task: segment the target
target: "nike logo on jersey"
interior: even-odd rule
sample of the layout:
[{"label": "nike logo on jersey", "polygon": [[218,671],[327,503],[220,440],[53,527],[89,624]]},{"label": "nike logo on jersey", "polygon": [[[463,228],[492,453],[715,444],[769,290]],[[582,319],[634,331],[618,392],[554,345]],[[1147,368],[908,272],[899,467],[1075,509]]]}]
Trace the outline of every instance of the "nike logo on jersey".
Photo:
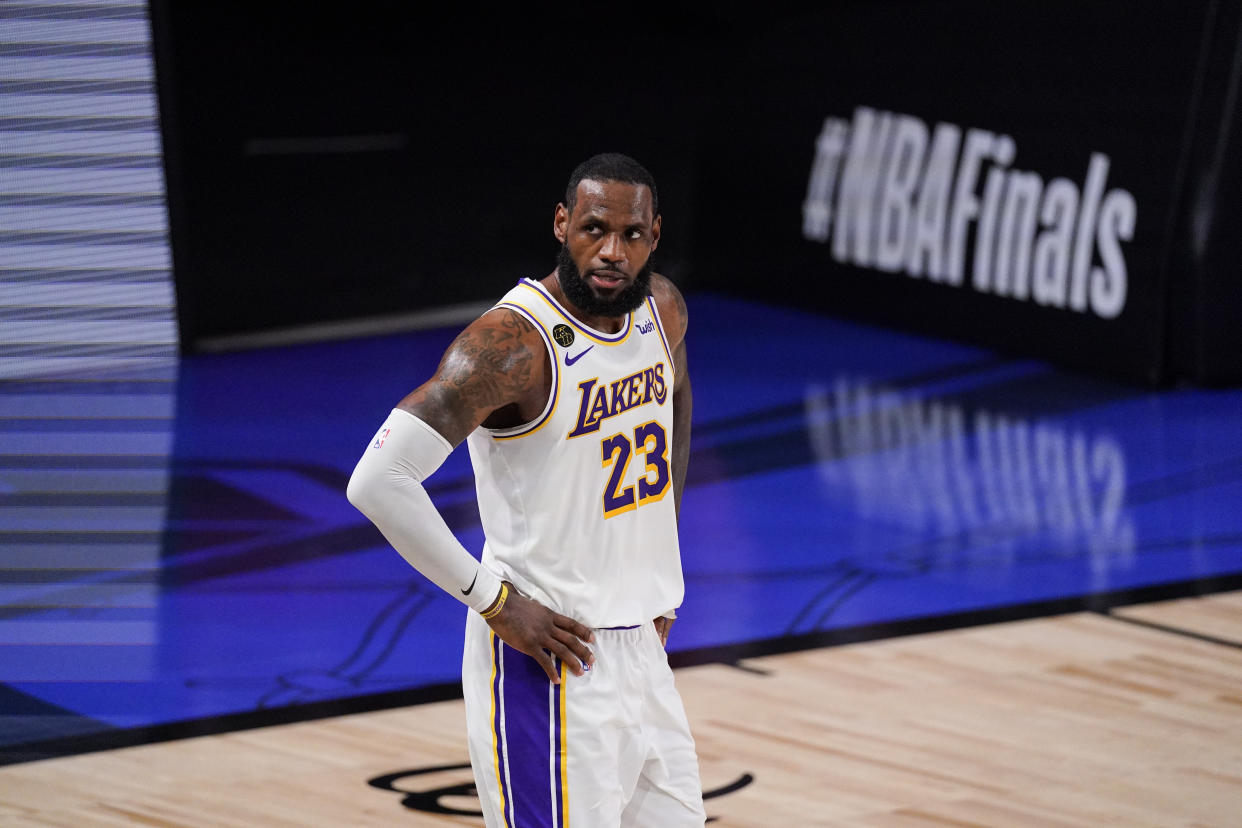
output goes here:
[{"label": "nike logo on jersey", "polygon": [[471,582],[469,586],[461,591],[463,595],[469,595],[473,588],[477,580],[477,571],[474,577]]},{"label": "nike logo on jersey", "polygon": [[565,355],[565,365],[568,367],[573,365],[595,346],[592,345],[585,349],[575,356],[571,356],[567,351]]}]

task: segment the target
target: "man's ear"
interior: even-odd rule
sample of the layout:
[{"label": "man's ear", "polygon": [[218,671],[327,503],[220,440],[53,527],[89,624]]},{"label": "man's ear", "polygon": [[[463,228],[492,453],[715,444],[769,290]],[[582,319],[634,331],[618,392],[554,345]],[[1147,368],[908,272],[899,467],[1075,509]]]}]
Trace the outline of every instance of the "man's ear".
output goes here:
[{"label": "man's ear", "polygon": [[652,238],[653,240],[651,249],[654,251],[658,245],[661,233],[662,217],[657,215],[652,225]]},{"label": "man's ear", "polygon": [[565,244],[567,239],[567,232],[569,217],[569,212],[563,203],[558,203],[554,212],[554,221],[553,232],[555,237],[560,243]]}]

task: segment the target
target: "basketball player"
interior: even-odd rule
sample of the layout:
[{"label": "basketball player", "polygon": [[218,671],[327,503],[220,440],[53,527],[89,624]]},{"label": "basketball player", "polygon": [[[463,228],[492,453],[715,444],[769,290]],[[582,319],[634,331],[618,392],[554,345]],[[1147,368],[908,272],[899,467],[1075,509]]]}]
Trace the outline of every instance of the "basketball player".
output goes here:
[{"label": "basketball player", "polygon": [[[686,308],[679,291],[647,262],[662,233],[657,188],[648,171],[628,156],[604,153],[578,165],[554,214],[553,233],[562,245],[556,270],[539,280],[524,279],[453,341],[432,377],[397,404],[360,460],[349,483],[348,497],[415,568],[472,609],[467,620],[462,672],[471,762],[487,826],[702,826],[705,820],[695,748],[663,646],[684,593],[676,524],[688,461],[691,394],[685,355]],[[463,439],[468,443],[486,541],[480,564],[455,539],[421,485]]]}]

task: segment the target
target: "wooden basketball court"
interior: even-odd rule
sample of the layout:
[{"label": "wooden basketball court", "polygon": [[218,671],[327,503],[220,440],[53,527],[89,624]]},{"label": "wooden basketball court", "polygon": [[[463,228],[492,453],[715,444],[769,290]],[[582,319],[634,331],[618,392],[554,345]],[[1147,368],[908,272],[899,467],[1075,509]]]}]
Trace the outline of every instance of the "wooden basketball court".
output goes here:
[{"label": "wooden basketball court", "polygon": [[[683,669],[677,675],[698,741],[708,811],[717,826],[1228,826],[1242,824],[1242,592],[906,637]],[[304,826],[481,825],[481,819],[451,812],[476,810],[465,752],[462,704],[453,701],[55,759],[0,769],[0,824],[7,826]]]}]

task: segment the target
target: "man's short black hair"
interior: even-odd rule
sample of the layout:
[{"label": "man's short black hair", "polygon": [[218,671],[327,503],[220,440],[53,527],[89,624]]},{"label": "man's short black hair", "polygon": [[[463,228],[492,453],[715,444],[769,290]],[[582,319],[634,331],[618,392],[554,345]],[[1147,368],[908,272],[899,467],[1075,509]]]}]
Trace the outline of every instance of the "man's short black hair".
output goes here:
[{"label": "man's short black hair", "polygon": [[619,153],[601,153],[590,158],[578,165],[571,175],[567,186],[564,203],[568,211],[572,213],[576,202],[576,190],[582,180],[609,181],[648,186],[652,199],[653,218],[659,215],[658,193],[654,178],[646,168],[629,156]]}]

